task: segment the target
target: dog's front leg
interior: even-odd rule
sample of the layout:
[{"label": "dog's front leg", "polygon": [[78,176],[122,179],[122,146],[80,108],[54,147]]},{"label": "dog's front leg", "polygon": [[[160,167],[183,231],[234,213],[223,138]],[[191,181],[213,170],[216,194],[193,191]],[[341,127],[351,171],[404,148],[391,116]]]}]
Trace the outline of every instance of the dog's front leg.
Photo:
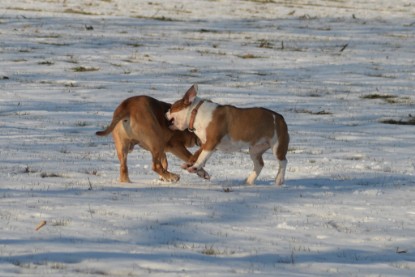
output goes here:
[{"label": "dog's front leg", "polygon": [[202,147],[198,149],[186,162],[187,163],[182,164],[182,168],[187,170],[188,169],[194,165],[203,149],[202,148]]},{"label": "dog's front leg", "polygon": [[206,171],[202,168],[204,167],[206,162],[213,152],[212,150],[206,150],[203,146],[192,156],[191,161],[194,157],[196,160],[192,165],[187,168],[188,172],[195,173],[200,177],[206,179],[210,179],[210,177]]},{"label": "dog's front leg", "polygon": [[193,173],[197,173],[198,176],[204,179],[205,179],[209,180],[210,178],[209,174],[205,171],[203,167],[202,167],[199,169],[193,169],[193,165],[194,165],[203,149],[201,148],[199,148],[186,162],[182,164],[181,168],[189,171],[187,172]]},{"label": "dog's front leg", "polygon": [[206,161],[207,161],[212,154],[214,152],[211,150],[205,150],[203,149],[200,153],[195,163],[188,169],[189,171],[193,170],[197,170],[205,166]]},{"label": "dog's front leg", "polygon": [[206,141],[207,142],[202,144],[200,149],[196,152],[199,152],[198,155],[196,162],[190,167],[188,169],[189,172],[195,172],[200,176],[206,179],[210,179],[210,176],[204,177],[200,171],[205,165],[206,162],[213,153],[216,148],[216,147],[220,142],[222,137],[218,136],[213,136],[215,137],[211,137]]}]

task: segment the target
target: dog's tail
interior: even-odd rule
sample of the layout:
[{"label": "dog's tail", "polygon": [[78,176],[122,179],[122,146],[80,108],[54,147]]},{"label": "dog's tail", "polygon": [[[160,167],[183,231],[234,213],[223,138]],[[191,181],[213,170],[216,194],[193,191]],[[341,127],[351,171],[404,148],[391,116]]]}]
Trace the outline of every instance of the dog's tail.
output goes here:
[{"label": "dog's tail", "polygon": [[284,160],[286,159],[286,155],[288,151],[288,147],[290,139],[286,122],[283,116],[277,113],[275,113],[276,115],[279,119],[275,122],[276,124],[278,140],[277,157],[280,160]]},{"label": "dog's tail", "polygon": [[124,104],[123,102],[122,104],[118,106],[116,110],[114,111],[113,118],[111,123],[106,129],[101,131],[97,131],[96,134],[98,136],[106,136],[112,132],[119,121],[123,120],[124,118],[129,117],[129,113],[128,109],[125,109]]}]

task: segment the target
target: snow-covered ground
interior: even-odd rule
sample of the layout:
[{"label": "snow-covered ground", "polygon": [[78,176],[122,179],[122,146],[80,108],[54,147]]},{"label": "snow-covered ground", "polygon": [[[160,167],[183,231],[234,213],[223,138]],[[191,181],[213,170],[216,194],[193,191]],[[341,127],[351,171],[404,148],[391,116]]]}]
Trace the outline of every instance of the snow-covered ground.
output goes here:
[{"label": "snow-covered ground", "polygon": [[[244,1],[230,0],[209,1],[45,0],[2,0],[0,4],[0,276],[7,276],[330,276],[413,276],[415,269],[415,125],[383,124],[384,120],[413,123],[415,115],[415,3],[411,0],[343,0]],[[253,166],[247,153],[215,153],[205,167],[213,178],[207,182],[183,171],[177,158],[169,155],[170,169],[182,176],[180,182],[173,184],[159,182],[151,169],[149,153],[137,147],[129,156],[130,176],[134,183],[125,185],[117,182],[119,166],[111,138],[96,137],[94,133],[109,123],[114,109],[122,100],[133,95],[146,94],[168,102],[179,99],[192,83],[199,83],[200,95],[216,102],[244,107],[263,106],[283,114],[288,124],[291,137],[286,185],[279,189],[273,185],[277,164],[270,152],[264,155],[265,167],[255,188],[241,184]],[[38,231],[34,229],[43,219],[48,223]]]}]

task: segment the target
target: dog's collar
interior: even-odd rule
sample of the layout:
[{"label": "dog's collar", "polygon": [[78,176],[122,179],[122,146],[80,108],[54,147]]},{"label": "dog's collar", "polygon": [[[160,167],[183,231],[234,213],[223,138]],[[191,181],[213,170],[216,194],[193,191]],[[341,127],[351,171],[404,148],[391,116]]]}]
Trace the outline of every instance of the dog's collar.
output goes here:
[{"label": "dog's collar", "polygon": [[195,130],[194,125],[194,123],[198,110],[203,103],[205,102],[205,100],[201,100],[192,111],[191,113],[191,117],[190,118],[188,130],[192,132],[196,131]]}]

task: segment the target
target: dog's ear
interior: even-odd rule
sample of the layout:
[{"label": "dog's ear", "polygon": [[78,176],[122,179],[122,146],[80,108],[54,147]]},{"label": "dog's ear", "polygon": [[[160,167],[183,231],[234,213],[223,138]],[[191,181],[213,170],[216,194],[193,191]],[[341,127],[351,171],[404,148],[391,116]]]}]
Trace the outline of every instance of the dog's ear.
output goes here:
[{"label": "dog's ear", "polygon": [[197,94],[198,87],[197,84],[193,84],[185,94],[183,98],[185,104],[191,104],[194,100],[196,98]]}]

